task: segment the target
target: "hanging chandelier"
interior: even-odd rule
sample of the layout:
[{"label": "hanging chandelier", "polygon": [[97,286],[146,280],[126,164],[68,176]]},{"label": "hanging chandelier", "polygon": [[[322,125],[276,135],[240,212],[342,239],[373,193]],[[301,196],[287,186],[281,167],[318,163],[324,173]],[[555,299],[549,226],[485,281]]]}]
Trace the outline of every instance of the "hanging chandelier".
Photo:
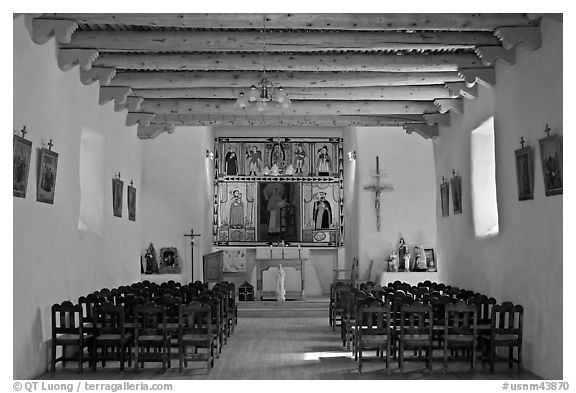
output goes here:
[{"label": "hanging chandelier", "polygon": [[243,109],[248,108],[255,108],[259,111],[264,111],[271,107],[276,107],[287,108],[291,105],[291,101],[281,86],[276,86],[267,78],[265,66],[266,52],[266,16],[263,14],[263,49],[262,53],[263,65],[262,75],[259,81],[254,85],[252,85],[247,95],[246,96],[242,90],[238,95],[236,102],[237,106]]}]

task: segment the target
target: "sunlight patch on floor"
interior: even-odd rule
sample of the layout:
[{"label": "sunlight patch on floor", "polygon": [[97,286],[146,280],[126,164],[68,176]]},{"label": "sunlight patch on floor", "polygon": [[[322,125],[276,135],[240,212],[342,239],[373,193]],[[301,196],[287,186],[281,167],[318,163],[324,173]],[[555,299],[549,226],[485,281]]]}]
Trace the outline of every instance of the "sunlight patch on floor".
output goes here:
[{"label": "sunlight patch on floor", "polygon": [[305,352],[304,355],[303,360],[319,360],[322,358],[351,358],[352,356],[351,354],[347,354],[342,352]]}]

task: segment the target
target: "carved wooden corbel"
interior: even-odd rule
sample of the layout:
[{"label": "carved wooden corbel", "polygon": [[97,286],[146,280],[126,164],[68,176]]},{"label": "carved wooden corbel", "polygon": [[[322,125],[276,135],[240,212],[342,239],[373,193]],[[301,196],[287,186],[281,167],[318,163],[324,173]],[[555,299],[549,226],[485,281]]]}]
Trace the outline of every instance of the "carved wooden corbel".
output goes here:
[{"label": "carved wooden corbel", "polygon": [[93,49],[66,49],[60,48],[58,52],[58,65],[61,70],[67,71],[77,65],[86,70],[90,70],[94,61],[98,58],[99,54],[97,50]]},{"label": "carved wooden corbel", "polygon": [[404,127],[405,131],[409,134],[415,132],[421,136],[426,139],[430,139],[435,138],[439,136],[439,132],[438,125],[431,125],[412,123],[410,124],[405,124]]},{"label": "carved wooden corbel", "polygon": [[141,105],[144,100],[142,97],[134,96],[130,96],[126,99],[125,103],[120,103],[117,101],[115,101],[114,109],[117,113],[123,110],[128,109],[129,112],[135,112],[139,110]]},{"label": "carved wooden corbel", "polygon": [[154,138],[163,132],[166,132],[170,134],[174,133],[174,125],[171,123],[168,124],[164,123],[155,123],[148,126],[144,126],[140,124],[138,126],[137,135],[139,139],[152,139]]},{"label": "carved wooden corbel", "polygon": [[135,112],[128,112],[127,115],[125,124],[127,125],[125,126],[131,126],[137,124],[144,126],[149,126],[151,121],[155,116],[155,114],[153,113]]},{"label": "carved wooden corbel", "polygon": [[450,96],[455,98],[460,96],[464,97],[468,99],[472,99],[477,98],[478,94],[477,89],[477,85],[475,84],[471,87],[468,86],[466,82],[462,81],[463,82],[450,82],[445,84],[445,88],[449,91]]},{"label": "carved wooden corbel", "polygon": [[113,87],[107,86],[101,86],[99,92],[99,104],[101,105],[105,104],[113,99],[114,99],[116,104],[122,104],[126,103],[127,97],[132,91],[131,87],[111,86]]},{"label": "carved wooden corbel", "polygon": [[89,85],[93,83],[98,79],[100,86],[108,86],[116,74],[116,69],[112,68],[98,67],[92,67],[91,69],[87,70],[80,68],[80,78],[81,82],[85,85]]},{"label": "carved wooden corbel", "polygon": [[502,44],[505,49],[511,49],[520,44],[529,50],[537,50],[541,45],[541,31],[539,26],[535,26],[531,27],[500,27],[495,30],[494,35],[501,40]]},{"label": "carved wooden corbel", "polygon": [[509,65],[514,65],[515,61],[515,54],[514,50],[507,50],[500,46],[480,46],[475,49],[476,54],[481,60],[484,65],[490,66],[495,64],[496,59],[500,59]]},{"label": "carved wooden corbel", "polygon": [[452,99],[438,99],[434,100],[434,106],[437,107],[440,113],[445,113],[453,109],[461,114],[463,111],[463,100],[460,98],[456,98]]},{"label": "carved wooden corbel", "polygon": [[450,126],[450,114],[448,113],[443,114],[437,113],[431,113],[427,114],[423,114],[424,119],[425,119],[427,124],[431,126],[436,124],[439,125],[446,126]]},{"label": "carved wooden corbel", "polygon": [[462,68],[458,69],[458,74],[466,83],[468,87],[474,86],[475,84],[479,83],[487,87],[494,86],[496,82],[495,79],[495,71],[493,67],[487,68]]},{"label": "carved wooden corbel", "polygon": [[61,44],[65,44],[70,43],[73,34],[79,26],[75,21],[69,20],[39,19],[32,19],[32,38],[35,43],[40,45],[45,43],[54,36],[57,42]]}]

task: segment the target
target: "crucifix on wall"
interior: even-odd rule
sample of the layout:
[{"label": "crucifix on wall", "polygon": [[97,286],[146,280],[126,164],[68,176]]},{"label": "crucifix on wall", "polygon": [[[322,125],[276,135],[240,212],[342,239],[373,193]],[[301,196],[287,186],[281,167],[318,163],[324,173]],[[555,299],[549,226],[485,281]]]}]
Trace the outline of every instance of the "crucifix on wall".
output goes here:
[{"label": "crucifix on wall", "polygon": [[191,253],[191,281],[195,280],[194,279],[194,243],[194,238],[197,237],[202,236],[199,234],[195,234],[193,229],[192,229],[189,234],[184,234],[185,237],[190,237]]},{"label": "crucifix on wall", "polygon": [[380,198],[382,191],[392,191],[394,187],[390,184],[381,183],[381,177],[386,175],[380,173],[379,162],[379,158],[380,157],[376,156],[376,174],[373,176],[376,178],[375,183],[370,185],[364,186],[364,189],[375,193],[375,199],[376,223],[377,231],[380,231]]}]

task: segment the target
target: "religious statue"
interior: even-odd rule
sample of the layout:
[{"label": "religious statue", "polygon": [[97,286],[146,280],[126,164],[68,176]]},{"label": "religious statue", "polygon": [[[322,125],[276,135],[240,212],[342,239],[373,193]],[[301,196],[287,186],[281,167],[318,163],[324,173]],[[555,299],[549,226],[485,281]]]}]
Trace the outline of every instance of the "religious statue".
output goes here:
[{"label": "religious statue", "polygon": [[226,175],[237,175],[238,173],[238,168],[237,164],[238,158],[236,152],[234,148],[230,147],[228,152],[226,153],[225,158],[225,169]]},{"label": "religious statue", "polygon": [[326,193],[322,192],[319,192],[317,201],[314,204],[313,216],[314,224],[314,229],[328,229],[332,221],[332,212],[331,207],[329,202],[325,199]]},{"label": "religious statue", "polygon": [[233,191],[230,207],[229,224],[231,228],[242,228],[244,225],[244,205],[242,201],[242,195],[237,189]]},{"label": "religious statue", "polygon": [[388,256],[386,260],[387,264],[387,271],[390,272],[397,272],[398,270],[398,259],[397,254],[393,250],[392,253]]},{"label": "religious statue", "polygon": [[252,146],[252,148],[248,151],[247,152],[247,156],[249,167],[249,176],[252,175],[256,176],[260,170],[262,161],[262,153],[256,146]]},{"label": "religious statue", "polygon": [[286,293],[284,284],[285,278],[285,272],[283,269],[281,264],[279,264],[277,274],[276,291],[276,295],[277,301],[285,301],[285,295]]},{"label": "religious statue", "polygon": [[276,143],[273,147],[270,158],[270,165],[272,166],[277,165],[280,170],[284,169],[285,161],[285,153],[283,148],[281,144],[280,143]]},{"label": "religious statue", "polygon": [[156,253],[154,247],[152,243],[150,243],[150,244],[144,256],[144,257],[146,261],[146,269],[145,273],[148,274],[158,273],[159,267],[158,269],[158,264],[156,258]]},{"label": "religious statue", "polygon": [[277,234],[281,232],[281,220],[280,209],[287,205],[287,201],[283,197],[283,190],[279,188],[277,184],[272,183],[269,193],[265,192],[265,196],[267,199],[268,225],[267,233],[272,234]]},{"label": "religious statue", "polygon": [[404,238],[400,238],[398,249],[399,267],[400,272],[401,271],[407,271],[409,266],[405,264],[405,259],[404,257],[406,253],[407,249]]},{"label": "religious statue", "polygon": [[407,248],[405,253],[404,256],[404,267],[405,271],[411,271],[413,270],[413,266],[411,266],[411,255],[409,249]]},{"label": "religious statue", "polygon": [[329,176],[331,168],[331,159],[328,153],[328,148],[325,144],[322,148],[317,151],[319,153],[318,157],[317,166],[317,171],[319,176]]},{"label": "religious statue", "polygon": [[294,153],[295,159],[294,158],[295,173],[303,173],[302,170],[303,167],[305,162],[306,153],[302,143],[298,143],[296,146]]}]

